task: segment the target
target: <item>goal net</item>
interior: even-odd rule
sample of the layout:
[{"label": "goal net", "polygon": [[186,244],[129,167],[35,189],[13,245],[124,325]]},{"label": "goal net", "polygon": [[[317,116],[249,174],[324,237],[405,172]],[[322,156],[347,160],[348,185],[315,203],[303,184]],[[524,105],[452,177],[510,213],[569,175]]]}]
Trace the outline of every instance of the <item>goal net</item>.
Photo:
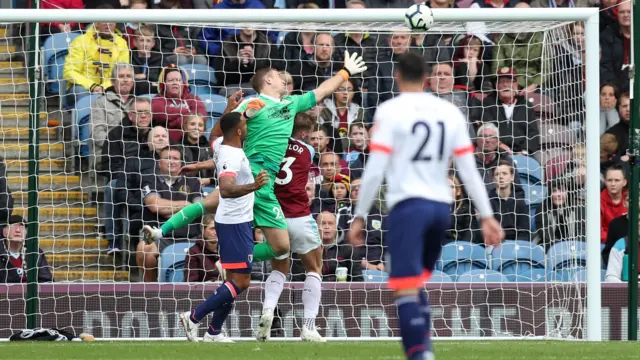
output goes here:
[{"label": "goal net", "polygon": [[[10,224],[5,234],[9,270],[0,269],[2,288],[0,299],[0,338],[24,327],[31,311],[24,305],[32,293],[20,284],[29,254],[20,245],[22,235],[41,249],[35,325],[91,333],[100,338],[184,338],[177,314],[197,306],[219,286],[215,225],[208,216],[151,246],[139,243],[142,224],[160,225],[177,209],[214,191],[216,174],[208,169],[179,176],[181,165],[212,159],[209,134],[233,94],[242,89],[244,100],[257,95],[250,85],[256,70],[270,66],[280,71],[292,96],[311,90],[341,69],[345,50],[363,55],[368,70],[344,83],[336,92],[307,112],[317,120],[317,127],[304,139],[315,151],[307,189],[310,207],[322,240],[322,300],[317,322],[323,337],[346,339],[399,337],[399,326],[391,292],[385,286],[389,264],[385,261],[388,221],[383,191],[367,219],[366,246],[352,247],[346,238],[368,152],[369,134],[377,105],[399,94],[393,75],[399,54],[411,51],[421,54],[429,71],[425,91],[455,104],[468,118],[468,131],[475,144],[478,167],[486,183],[495,214],[505,228],[508,241],[498,249],[483,246],[476,212],[452,168],[452,224],[438,264],[426,286],[430,298],[434,338],[587,338],[585,92],[584,23],[568,21],[507,22],[438,22],[426,33],[410,33],[403,22],[218,22],[205,24],[196,21],[175,23],[99,22],[79,25],[77,31],[48,35],[57,25],[39,28],[39,37],[14,24],[4,28],[0,53],[0,96],[5,183],[13,202],[12,214],[28,220],[29,205],[37,209],[36,235],[15,230],[21,224]],[[264,281],[270,272],[269,263],[254,263],[251,288],[241,295],[224,329],[229,337],[253,338],[262,308]],[[288,282],[278,304],[274,338],[295,339],[302,324],[302,293],[305,269],[294,253]],[[29,114],[37,114],[38,160],[38,188],[29,188]],[[613,312],[624,307],[621,288],[605,288],[605,299]],[[37,195],[37,203],[29,200],[29,191]],[[346,270],[346,282],[336,275]]]}]

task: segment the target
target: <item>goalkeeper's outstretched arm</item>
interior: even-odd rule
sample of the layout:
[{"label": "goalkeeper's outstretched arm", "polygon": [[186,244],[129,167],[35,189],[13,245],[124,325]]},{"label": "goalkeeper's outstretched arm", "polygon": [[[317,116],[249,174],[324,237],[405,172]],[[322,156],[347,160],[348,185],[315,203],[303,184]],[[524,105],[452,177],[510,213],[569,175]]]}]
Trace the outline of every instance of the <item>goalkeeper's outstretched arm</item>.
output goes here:
[{"label": "goalkeeper's outstretched arm", "polygon": [[349,54],[348,51],[345,51],[344,67],[337,74],[321,83],[319,87],[313,91],[315,94],[316,102],[318,103],[330,96],[351,76],[361,73],[367,70],[364,60],[356,53]]}]

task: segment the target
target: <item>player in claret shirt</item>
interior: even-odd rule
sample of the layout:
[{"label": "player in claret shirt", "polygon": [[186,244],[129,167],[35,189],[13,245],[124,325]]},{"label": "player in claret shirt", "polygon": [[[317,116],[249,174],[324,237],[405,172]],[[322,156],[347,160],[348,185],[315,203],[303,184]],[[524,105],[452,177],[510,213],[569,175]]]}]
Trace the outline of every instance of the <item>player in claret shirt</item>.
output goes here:
[{"label": "player in claret shirt", "polygon": [[[298,254],[306,270],[306,276],[302,298],[304,309],[304,324],[301,331],[301,337],[303,341],[317,342],[326,342],[316,329],[315,322],[321,297],[321,285],[322,279],[321,272],[322,260],[321,241],[316,223],[311,214],[306,187],[309,177],[314,149],[304,141],[316,126],[315,120],[310,116],[304,113],[298,113],[295,117],[292,134],[283,160],[278,175],[275,180],[275,194],[279,202],[287,224],[291,252]],[[277,258],[272,260],[272,271],[265,283],[265,295],[263,303],[263,311],[257,335],[258,341],[268,341],[270,334],[270,330],[274,315],[274,309],[282,292],[287,274],[290,268],[289,257],[282,259]]]}]

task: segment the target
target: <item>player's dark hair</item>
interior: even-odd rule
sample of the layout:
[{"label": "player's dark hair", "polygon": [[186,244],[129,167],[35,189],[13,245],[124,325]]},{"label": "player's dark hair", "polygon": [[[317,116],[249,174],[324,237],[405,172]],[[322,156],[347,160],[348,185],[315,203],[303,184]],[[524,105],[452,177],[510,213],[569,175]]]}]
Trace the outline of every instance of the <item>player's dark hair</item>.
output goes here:
[{"label": "player's dark hair", "polygon": [[220,118],[221,125],[221,129],[224,136],[227,136],[231,134],[241,122],[241,114],[238,112],[230,112]]},{"label": "player's dark hair", "polygon": [[627,175],[625,169],[622,164],[615,163],[608,167],[605,172],[605,178],[610,171],[619,171],[623,174],[623,178],[626,179],[627,177]]},{"label": "player's dark hair", "polygon": [[266,68],[258,69],[255,73],[251,78],[251,84],[253,89],[258,93],[260,93],[264,86],[264,80],[267,75],[273,70],[275,70],[275,69],[268,67]]},{"label": "player's dark hair", "polygon": [[294,124],[292,132],[292,135],[295,135],[301,131],[305,131],[309,132],[313,131],[316,127],[316,120],[312,116],[305,113],[297,113],[294,120]]},{"label": "player's dark hair", "polygon": [[401,79],[408,82],[418,83],[422,83],[426,73],[426,69],[425,65],[424,60],[421,55],[419,55],[413,52],[408,52],[399,56],[398,61],[396,68]]}]

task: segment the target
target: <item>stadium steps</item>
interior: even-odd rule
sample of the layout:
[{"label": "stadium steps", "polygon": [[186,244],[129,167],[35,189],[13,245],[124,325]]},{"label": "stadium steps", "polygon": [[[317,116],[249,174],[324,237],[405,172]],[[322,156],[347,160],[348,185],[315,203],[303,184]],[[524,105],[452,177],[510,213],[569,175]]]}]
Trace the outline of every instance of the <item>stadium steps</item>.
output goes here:
[{"label": "stadium steps", "polygon": [[[40,175],[38,178],[38,186],[39,190],[75,190],[79,191],[82,189],[80,181],[80,176],[72,175]],[[9,188],[13,191],[24,191],[28,190],[28,177],[26,173],[21,176],[12,176],[7,179]]]},{"label": "stadium steps", "polygon": [[[0,44],[0,61],[9,61],[13,55],[14,57],[17,49],[18,48],[14,45],[4,44]],[[6,35],[2,37],[6,38]]]},{"label": "stadium steps", "polygon": [[[39,165],[39,170],[43,172],[55,174],[64,172],[67,164],[67,161],[63,159],[45,159],[38,161]],[[5,160],[6,168],[7,172],[11,175],[13,173],[19,173],[28,172],[28,168],[29,164],[28,160]]]},{"label": "stadium steps", "polygon": [[[16,143],[6,142],[3,141],[0,145],[0,158],[8,159],[28,160],[28,152],[29,144],[25,142]],[[61,159],[65,158],[65,145],[62,143],[41,143],[39,147],[39,155],[40,159]]]},{"label": "stadium steps", "polygon": [[129,281],[129,271],[103,270],[65,270],[63,271],[54,269],[53,274],[56,282],[61,282],[70,281],[76,282],[80,281],[89,282],[94,282],[98,281],[102,282],[117,281]]},{"label": "stadium steps", "polygon": [[[94,207],[75,207],[65,204],[61,204],[54,207],[44,207],[40,206],[38,207],[39,221],[47,222],[56,221],[65,221],[69,222],[82,221],[96,221],[97,209]],[[22,216],[26,218],[28,215],[28,208],[24,207],[21,207],[13,209],[13,214]]]},{"label": "stadium steps", "polygon": [[26,72],[25,63],[22,61],[0,61],[0,76],[4,77],[5,76],[12,76],[10,77],[17,76],[23,76]]},{"label": "stadium steps", "polygon": [[39,236],[47,237],[51,236],[56,237],[62,236],[77,237],[85,237],[94,238],[98,237],[97,228],[97,222],[85,222],[81,221],[67,222],[63,221],[61,222],[44,222],[39,224]]},{"label": "stadium steps", "polygon": [[109,255],[97,253],[98,254],[89,254],[85,252],[63,252],[56,250],[55,253],[44,253],[53,269],[57,271],[63,270],[72,271],[74,270],[91,269],[99,271],[102,270],[115,270],[114,257]]},{"label": "stadium steps", "polygon": [[[64,189],[63,190],[53,191],[40,191],[38,194],[39,205],[45,205],[49,204],[53,205],[58,204],[72,204],[77,206],[78,203],[86,203],[89,197],[88,193],[81,191],[68,190]],[[20,206],[27,206],[28,200],[28,192],[24,191],[17,191],[12,194],[16,205],[25,204]]]},{"label": "stadium steps", "polygon": [[84,237],[82,238],[57,237],[55,238],[40,238],[40,247],[45,253],[56,252],[65,253],[63,252],[76,253],[98,253],[107,249],[108,245],[108,241],[105,239]]},{"label": "stadium steps", "polygon": [[[28,82],[26,78],[0,78],[0,93],[4,94],[27,93],[29,92],[29,86]],[[0,45],[0,54],[2,49],[2,45]]]},{"label": "stadium steps", "polygon": [[[3,111],[0,112],[0,116],[1,126],[4,129],[12,129],[21,128],[28,129],[30,120],[29,118],[30,114],[28,110],[28,103],[27,108],[22,111],[10,110],[6,110],[0,106]],[[40,122],[39,126],[41,129],[46,129],[49,124],[48,114],[45,112],[40,112]],[[58,121],[52,119],[50,122],[57,125]]]}]

